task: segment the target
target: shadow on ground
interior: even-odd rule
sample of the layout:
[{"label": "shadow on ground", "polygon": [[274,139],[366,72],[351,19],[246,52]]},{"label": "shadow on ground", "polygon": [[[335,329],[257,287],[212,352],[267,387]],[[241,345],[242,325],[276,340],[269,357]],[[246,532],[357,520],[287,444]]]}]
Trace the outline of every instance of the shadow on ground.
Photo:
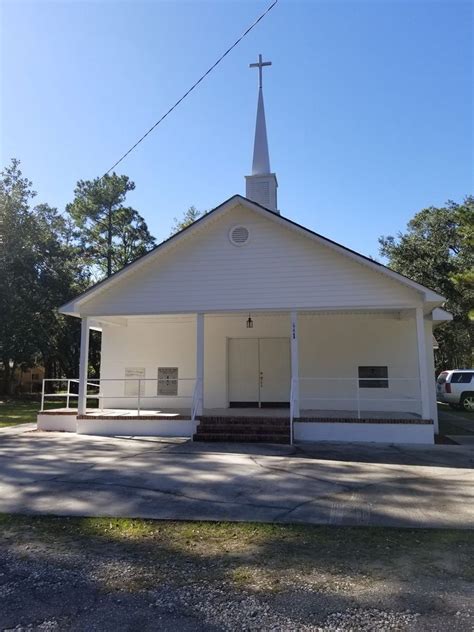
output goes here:
[{"label": "shadow on ground", "polygon": [[[354,445],[317,445],[315,451],[267,446],[241,446],[194,444],[168,441],[81,437],[77,435],[52,433],[28,433],[18,436],[5,436],[0,443],[0,510],[4,512],[88,516],[124,516],[144,518],[284,522],[315,524],[474,528],[474,471],[466,466],[472,462],[469,449],[446,446],[436,446],[424,453],[418,448],[370,448]],[[375,454],[380,455],[380,463],[375,462]],[[390,456],[398,457],[391,464]]]},{"label": "shadow on ground", "polygon": [[49,623],[51,627],[35,629],[80,630],[88,629],[113,630],[233,630],[237,629],[326,630],[337,612],[356,630],[391,629],[444,630],[467,631],[474,605],[472,600],[473,534],[467,531],[410,530],[217,523],[184,523],[98,519],[36,518],[11,516],[1,521],[2,545],[0,552],[1,629]]}]

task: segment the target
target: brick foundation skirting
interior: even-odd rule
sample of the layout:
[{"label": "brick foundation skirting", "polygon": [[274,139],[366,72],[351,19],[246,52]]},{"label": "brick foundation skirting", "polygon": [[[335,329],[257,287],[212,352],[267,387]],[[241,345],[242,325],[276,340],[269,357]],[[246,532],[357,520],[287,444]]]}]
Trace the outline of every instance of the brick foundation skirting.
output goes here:
[{"label": "brick foundation skirting", "polygon": [[[360,419],[343,417],[339,418],[335,418],[327,417],[323,418],[311,417],[300,417],[294,419],[294,422],[301,423],[340,423],[349,424],[353,423],[366,424],[388,424],[411,425],[433,425],[433,420],[427,419],[404,419],[364,418]],[[75,415],[79,420],[124,421],[174,421],[190,420],[190,416],[182,415],[168,415],[153,416],[149,415],[131,416],[116,415],[112,416],[108,415],[79,415],[74,411],[60,411],[49,410],[45,411],[40,411],[40,415]],[[219,416],[197,416],[195,420],[207,422],[230,423],[261,424],[267,421],[270,423],[279,422],[284,423],[289,422],[289,418],[281,417],[273,417]]]},{"label": "brick foundation skirting", "polygon": [[53,408],[52,410],[40,411],[39,410],[38,414],[43,415],[72,415],[77,416],[77,411],[55,411]]},{"label": "brick foundation skirting", "polygon": [[[336,418],[328,417],[299,417],[294,419],[294,422],[303,423],[354,423],[377,424],[392,424],[415,425],[432,425],[434,421],[427,419],[409,419],[401,418],[395,419],[373,418],[361,418],[361,419],[345,417]],[[241,423],[252,424],[250,423],[261,424],[267,422],[271,423],[278,422],[289,423],[289,417],[276,417],[240,416],[236,415],[230,416],[217,416],[208,415],[201,417],[197,417],[196,419],[214,423]]]},{"label": "brick foundation skirting", "polygon": [[363,418],[361,419],[353,418],[303,418],[295,418],[293,422],[312,423],[343,423],[347,424],[352,423],[375,424],[390,424],[413,425],[432,425],[434,420],[424,419],[403,419]]},{"label": "brick foundation skirting", "polygon": [[93,416],[89,415],[77,415],[77,420],[83,420],[94,421],[98,420],[105,421],[118,421],[116,420],[125,421],[174,421],[189,420],[191,415],[176,415],[168,416],[164,415],[156,416],[145,415],[135,416],[126,416],[120,415],[114,416],[102,415],[104,416],[96,415]]}]

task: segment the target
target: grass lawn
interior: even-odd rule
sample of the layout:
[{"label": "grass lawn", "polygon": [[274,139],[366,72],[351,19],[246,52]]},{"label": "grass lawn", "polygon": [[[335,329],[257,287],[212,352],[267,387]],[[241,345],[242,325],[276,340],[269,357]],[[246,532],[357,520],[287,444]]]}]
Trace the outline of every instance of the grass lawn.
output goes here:
[{"label": "grass lawn", "polygon": [[[36,422],[37,414],[40,408],[40,404],[38,401],[14,399],[0,399],[0,428],[19,424]],[[55,402],[50,402],[45,404],[45,409],[56,408],[65,406],[65,399],[57,398]]]},{"label": "grass lawn", "polygon": [[155,630],[317,630],[414,630],[469,630],[474,614],[474,533],[470,531],[358,528],[232,523],[174,522],[144,520],[37,517],[0,515],[0,564],[4,572],[0,582],[5,588],[0,618],[0,629],[54,622],[46,629]]}]

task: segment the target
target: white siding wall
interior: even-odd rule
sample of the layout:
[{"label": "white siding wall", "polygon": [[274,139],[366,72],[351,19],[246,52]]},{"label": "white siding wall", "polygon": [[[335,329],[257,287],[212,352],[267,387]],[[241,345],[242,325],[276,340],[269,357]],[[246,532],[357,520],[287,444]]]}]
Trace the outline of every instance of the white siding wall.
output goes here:
[{"label": "white siding wall", "polygon": [[[126,367],[145,367],[145,377],[156,380],[158,367],[178,367],[179,378],[195,378],[196,334],[195,318],[191,316],[185,319],[174,322],[168,321],[157,323],[130,321],[128,327],[103,326],[102,335],[101,377],[124,379]],[[195,381],[179,381],[178,393],[184,399],[143,398],[141,402],[143,409],[154,409],[161,407],[177,407],[190,408]],[[124,383],[103,381],[103,393],[109,397],[103,399],[102,407],[136,408],[137,402],[135,398],[112,398],[124,395]],[[155,396],[157,389],[157,382],[147,382],[145,389],[145,396]]]},{"label": "white siding wall", "polygon": [[[81,315],[142,314],[205,312],[236,309],[276,309],[360,306],[391,306],[414,305],[421,299],[416,292],[334,251],[325,245],[318,245],[311,239],[242,207],[236,207],[232,211],[206,223],[202,230],[182,239],[177,246],[159,256],[152,262],[81,306]],[[246,225],[250,232],[250,242],[242,247],[233,246],[228,239],[229,229],[237,224]]]},{"label": "white siding wall", "polygon": [[[368,411],[397,411],[421,413],[419,390],[416,337],[414,318],[397,318],[382,314],[362,315],[301,315],[300,320],[300,343],[299,347],[300,377],[331,378],[341,377],[357,379],[359,366],[388,366],[389,388],[360,389],[361,409]],[[328,380],[300,380],[300,409],[310,409],[355,410],[357,403],[357,380],[343,382]],[[336,401],[340,397],[348,398],[348,402]],[[388,399],[407,400],[394,402],[382,401]],[[330,399],[318,401],[311,399],[319,397]],[[405,378],[401,382],[392,378]]]},{"label": "white siding wall", "polygon": [[434,425],[434,430],[437,435],[438,431],[438,418],[437,401],[436,390],[433,343],[433,328],[432,321],[427,320],[425,323],[425,340],[427,356],[426,360],[427,364],[428,390],[430,401],[430,418],[433,419]]},{"label": "white siding wall", "polygon": [[[390,382],[391,377],[418,377],[415,327],[413,318],[399,319],[391,315],[377,314],[364,315],[349,314],[345,315],[300,315],[300,343],[299,347],[300,377],[339,377],[356,378],[359,365],[388,365],[390,389],[367,389],[367,395],[374,401],[362,403],[364,410],[393,410],[420,413],[418,382]],[[195,317],[190,316],[177,322],[143,322],[130,320],[128,327],[104,327],[102,349],[102,377],[124,378],[125,367],[146,367],[146,377],[156,378],[157,366],[178,366],[180,377],[195,377]],[[227,339],[236,337],[290,337],[290,322],[288,314],[264,315],[253,313],[254,329],[246,329],[247,314],[229,315],[205,315],[205,353],[204,404],[206,408],[222,408],[228,405],[227,386]],[[302,397],[324,396],[333,398],[323,402],[302,401],[302,408],[351,410],[355,408],[355,383],[330,382],[304,383],[301,389]],[[167,401],[150,399],[142,402],[144,408],[155,408],[159,406],[177,406],[176,399]],[[111,399],[104,402],[105,407],[136,407],[135,400]],[[379,402],[386,397],[415,397],[417,402]],[[108,394],[123,394],[123,384],[107,385]],[[148,386],[148,394],[155,393],[156,384]],[[346,402],[337,401],[338,396],[354,398]],[[190,401],[183,400],[183,407],[189,405]]]}]

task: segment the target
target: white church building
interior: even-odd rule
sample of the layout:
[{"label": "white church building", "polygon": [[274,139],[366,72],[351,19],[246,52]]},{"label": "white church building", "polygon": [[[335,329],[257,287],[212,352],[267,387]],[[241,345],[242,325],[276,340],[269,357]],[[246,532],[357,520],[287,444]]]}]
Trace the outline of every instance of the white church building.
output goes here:
[{"label": "white church building", "polygon": [[[329,440],[433,444],[437,421],[433,352],[433,327],[452,317],[442,308],[444,297],[374,261],[300,225],[278,211],[276,178],[270,167],[261,76],[264,64],[260,56],[257,65],[260,77],[252,172],[246,179],[246,196],[235,194],[194,223],[60,308],[60,313],[82,319],[80,374],[64,381],[62,392],[67,394],[67,407],[44,410],[44,402],[50,401],[54,383],[44,382],[42,409],[38,417],[38,428],[101,435],[145,435],[190,437],[203,441],[259,441],[283,443]],[[101,364],[99,380],[88,377],[89,330],[101,330]]]}]

